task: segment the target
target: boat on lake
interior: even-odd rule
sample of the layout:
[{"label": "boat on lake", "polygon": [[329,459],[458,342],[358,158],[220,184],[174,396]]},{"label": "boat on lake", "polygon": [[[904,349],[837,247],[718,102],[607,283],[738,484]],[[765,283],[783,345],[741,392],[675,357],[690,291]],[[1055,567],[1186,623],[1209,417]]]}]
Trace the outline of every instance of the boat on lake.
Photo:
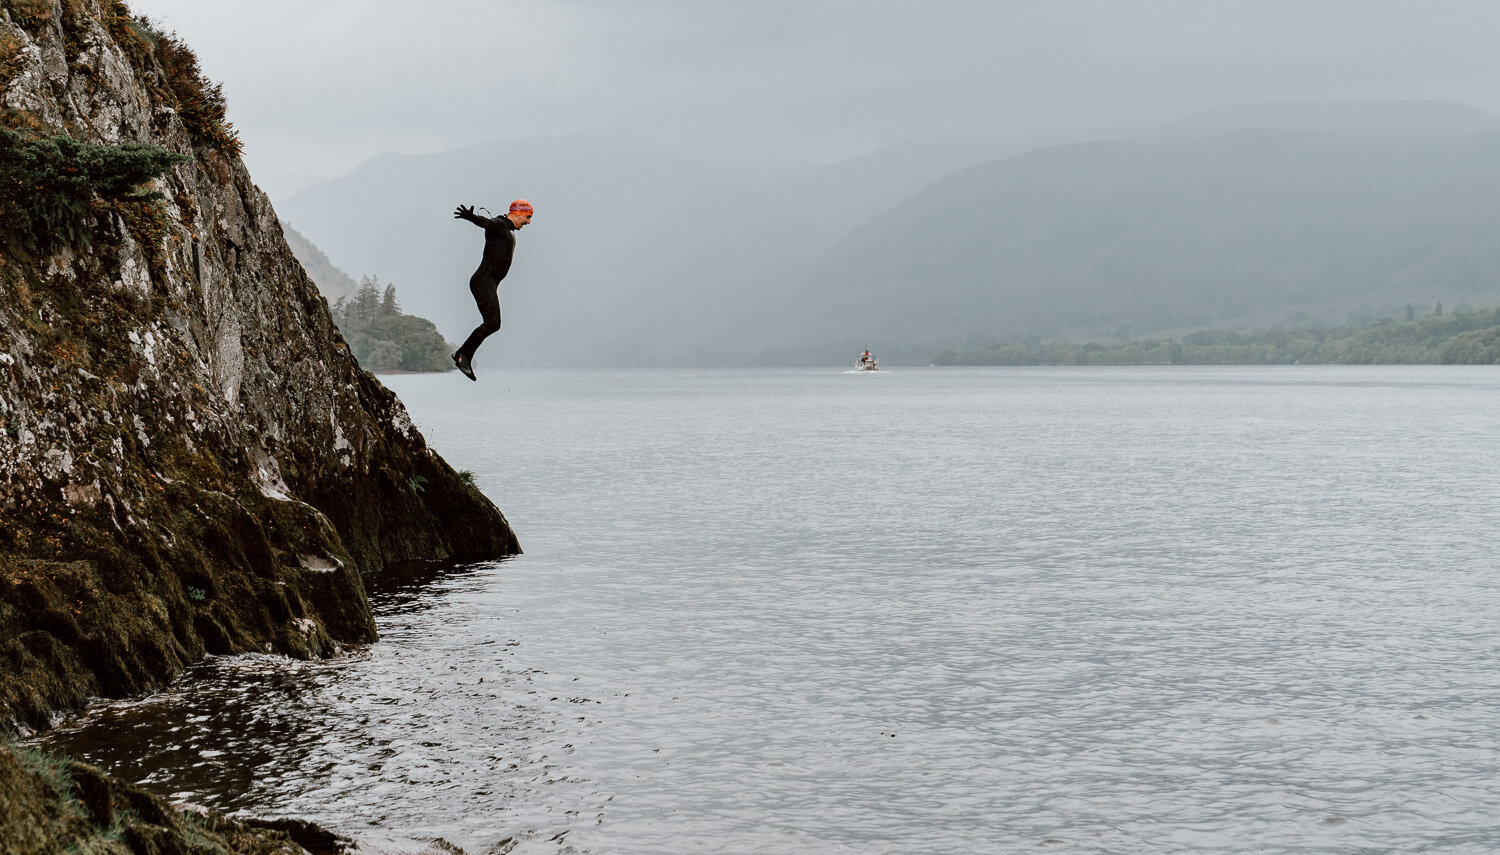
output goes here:
[{"label": "boat on lake", "polygon": [[857,360],[855,364],[856,371],[879,371],[878,359],[872,356],[867,348]]}]

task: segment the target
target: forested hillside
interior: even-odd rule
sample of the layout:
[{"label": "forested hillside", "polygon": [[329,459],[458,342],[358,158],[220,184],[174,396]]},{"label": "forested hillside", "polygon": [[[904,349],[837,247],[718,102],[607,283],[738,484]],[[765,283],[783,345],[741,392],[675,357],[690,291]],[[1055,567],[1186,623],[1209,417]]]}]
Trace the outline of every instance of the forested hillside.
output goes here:
[{"label": "forested hillside", "polygon": [[433,372],[454,370],[449,355],[453,349],[429,320],[401,312],[394,284],[381,285],[377,277],[365,276],[351,299],[337,299],[332,308],[333,319],[361,366],[371,372]]},{"label": "forested hillside", "polygon": [[1395,315],[1406,305],[1500,303],[1500,132],[1426,139],[1312,135],[1251,131],[1180,145],[1101,143],[1048,149],[971,169],[942,181],[860,229],[814,268],[794,304],[801,338],[811,341],[847,339],[952,345],[972,336],[1094,339],[1119,334],[1178,334],[1209,327],[1251,330],[1280,324],[1343,323],[1358,315]]},{"label": "forested hillside", "polygon": [[1111,343],[1032,340],[947,349],[937,354],[932,362],[941,365],[1310,364],[1500,364],[1500,309],[1475,310],[1444,315],[1438,306],[1439,315],[1399,322],[1388,317],[1362,324],[1331,328],[1278,329],[1254,334],[1225,330],[1200,331],[1175,339],[1152,338]]}]

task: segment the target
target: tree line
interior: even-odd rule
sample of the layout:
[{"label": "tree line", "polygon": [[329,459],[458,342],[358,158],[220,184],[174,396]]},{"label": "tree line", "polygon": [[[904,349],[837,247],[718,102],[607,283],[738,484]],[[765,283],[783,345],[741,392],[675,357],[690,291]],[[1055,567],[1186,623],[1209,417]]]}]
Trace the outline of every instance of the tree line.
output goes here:
[{"label": "tree line", "polygon": [[360,365],[373,372],[405,371],[428,372],[452,370],[453,366],[449,356],[452,349],[430,320],[401,313],[394,284],[381,285],[377,277],[364,276],[353,298],[339,298],[332,307],[333,319]]},{"label": "tree line", "polygon": [[1275,329],[1251,334],[1216,329],[1197,332],[1175,339],[1146,339],[1108,343],[1028,340],[946,349],[934,356],[933,364],[1006,366],[1043,365],[1242,364],[1500,364],[1500,308],[1441,313],[1435,315],[1416,319],[1410,310],[1406,322],[1385,318],[1361,324],[1332,328]]}]

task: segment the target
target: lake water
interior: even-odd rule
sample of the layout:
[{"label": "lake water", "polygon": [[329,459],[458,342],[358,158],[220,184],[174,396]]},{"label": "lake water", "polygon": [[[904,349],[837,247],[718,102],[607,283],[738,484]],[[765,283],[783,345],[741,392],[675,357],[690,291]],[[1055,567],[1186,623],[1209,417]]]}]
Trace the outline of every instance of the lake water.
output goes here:
[{"label": "lake water", "polygon": [[684,371],[484,371],[476,385],[456,375],[387,377],[431,443],[504,509],[528,554],[509,561],[383,579],[375,593],[381,642],[332,661],[216,658],[153,698],[98,706],[46,740],[182,800],[260,815],[301,815],[386,848],[402,837],[441,837],[467,849],[546,853],[1477,852],[1500,850],[1500,369],[1452,367],[1100,368]]}]

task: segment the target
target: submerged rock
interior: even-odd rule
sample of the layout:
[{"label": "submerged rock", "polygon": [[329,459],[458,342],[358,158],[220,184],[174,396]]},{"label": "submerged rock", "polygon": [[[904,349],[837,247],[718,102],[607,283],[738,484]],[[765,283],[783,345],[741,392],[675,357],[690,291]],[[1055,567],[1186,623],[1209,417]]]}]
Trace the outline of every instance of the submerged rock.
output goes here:
[{"label": "submerged rock", "polygon": [[[155,689],[205,653],[275,652],[298,657],[328,656],[347,643],[374,641],[375,629],[361,579],[398,560],[489,559],[519,552],[518,541],[498,509],[427,446],[398,399],[355,362],[319,294],[289,250],[272,205],[247,174],[215,87],[203,81],[187,47],[133,17],[119,0],[0,2],[0,127],[22,143],[64,136],[105,154],[129,153],[128,144],[147,143],[181,156],[145,188],[158,196],[100,194],[84,199],[66,234],[0,233],[0,729],[33,728],[97,695],[122,696]],[[0,204],[33,205],[30,187],[0,186]],[[0,774],[0,799],[24,780]],[[0,772],[15,760],[0,749]]]}]

